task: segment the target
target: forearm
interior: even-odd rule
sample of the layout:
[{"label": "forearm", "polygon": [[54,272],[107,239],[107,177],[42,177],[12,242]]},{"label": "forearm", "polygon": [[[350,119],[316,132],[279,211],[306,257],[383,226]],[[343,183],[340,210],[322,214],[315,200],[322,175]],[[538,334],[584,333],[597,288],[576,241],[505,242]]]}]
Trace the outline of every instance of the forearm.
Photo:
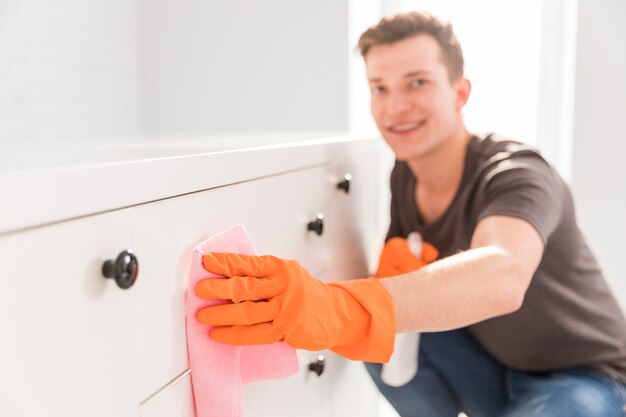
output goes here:
[{"label": "forearm", "polygon": [[520,307],[525,289],[524,280],[519,277],[523,272],[507,251],[495,247],[479,247],[443,259],[411,273],[380,280],[393,298],[396,315],[397,332],[426,331],[442,331],[462,327],[490,318],[513,312]]}]

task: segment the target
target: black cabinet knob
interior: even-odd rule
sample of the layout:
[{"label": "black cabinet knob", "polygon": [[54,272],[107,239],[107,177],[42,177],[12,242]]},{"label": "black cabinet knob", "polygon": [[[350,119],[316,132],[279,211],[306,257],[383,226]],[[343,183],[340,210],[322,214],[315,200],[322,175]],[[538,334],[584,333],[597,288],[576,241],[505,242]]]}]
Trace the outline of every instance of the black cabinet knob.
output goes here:
[{"label": "black cabinet knob", "polygon": [[307,230],[315,232],[318,235],[322,235],[324,227],[324,218],[323,214],[318,214],[316,219],[312,221],[309,222],[307,226]]},{"label": "black cabinet knob", "polygon": [[352,174],[348,173],[344,175],[344,179],[338,183],[337,184],[337,188],[344,191],[346,194],[349,193],[350,189],[350,185],[352,178]]},{"label": "black cabinet knob", "polygon": [[113,278],[120,289],[128,289],[134,284],[137,278],[139,269],[138,261],[132,250],[128,249],[121,252],[115,260],[109,260],[105,261],[102,267],[102,274],[107,278]]},{"label": "black cabinet knob", "polygon": [[324,371],[325,367],[325,359],[323,355],[319,355],[316,361],[309,363],[308,368],[308,370],[315,373],[318,377],[322,375]]}]

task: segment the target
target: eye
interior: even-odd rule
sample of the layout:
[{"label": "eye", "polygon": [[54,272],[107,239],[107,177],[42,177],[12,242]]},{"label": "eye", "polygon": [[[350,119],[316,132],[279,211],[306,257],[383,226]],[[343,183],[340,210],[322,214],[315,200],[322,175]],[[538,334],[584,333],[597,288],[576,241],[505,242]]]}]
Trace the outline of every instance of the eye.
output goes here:
[{"label": "eye", "polygon": [[419,87],[427,84],[428,82],[428,80],[420,78],[418,78],[413,80],[412,79],[411,84],[412,86]]},{"label": "eye", "polygon": [[375,85],[370,87],[371,92],[373,95],[376,94],[380,94],[385,92],[385,88],[381,86],[377,86]]}]

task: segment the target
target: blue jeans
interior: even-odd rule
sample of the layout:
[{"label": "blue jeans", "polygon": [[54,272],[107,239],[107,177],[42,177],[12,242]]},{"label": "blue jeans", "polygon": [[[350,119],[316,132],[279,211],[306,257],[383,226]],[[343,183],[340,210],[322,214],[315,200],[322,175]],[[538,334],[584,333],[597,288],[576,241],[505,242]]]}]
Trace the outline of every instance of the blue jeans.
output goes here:
[{"label": "blue jeans", "polygon": [[420,334],[419,371],[409,383],[401,387],[387,386],[380,378],[382,365],[371,363],[364,364],[381,392],[402,417],[456,417],[462,411],[470,417],[626,417],[626,384],[599,373],[579,368],[571,368],[543,373],[530,373],[514,371],[496,362],[463,328],[452,331]]}]

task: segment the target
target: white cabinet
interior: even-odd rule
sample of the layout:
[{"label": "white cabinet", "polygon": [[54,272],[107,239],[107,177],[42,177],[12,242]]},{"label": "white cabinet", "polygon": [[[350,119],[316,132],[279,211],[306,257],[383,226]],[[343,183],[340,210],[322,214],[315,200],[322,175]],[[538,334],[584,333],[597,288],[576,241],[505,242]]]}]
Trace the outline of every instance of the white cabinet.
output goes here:
[{"label": "white cabinet", "polygon": [[[6,341],[0,349],[0,414],[14,417],[38,415],[73,417],[85,416],[146,417],[170,416],[193,417],[193,408],[185,339],[184,291],[193,246],[206,238],[240,223],[246,227],[259,253],[296,259],[314,275],[325,281],[367,276],[379,235],[376,210],[378,153],[369,149],[336,159],[329,155],[325,163],[181,195],[165,195],[161,199],[123,209],[0,236],[0,320]],[[340,415],[357,410],[360,416],[375,415],[376,407],[367,405],[376,399],[372,386],[355,381],[367,378],[361,364],[349,361],[325,351],[325,370],[319,377],[308,370],[308,364],[317,360],[318,352],[298,351],[302,370],[292,377],[276,381],[258,382],[244,388],[246,416],[256,417],[297,415],[316,417]],[[139,275],[136,284],[126,291],[101,276],[102,262],[131,247],[139,260]],[[308,227],[322,213],[324,229],[320,235]],[[349,172],[352,176],[348,193],[337,186]],[[357,397],[368,399],[356,406],[350,403]]]}]

